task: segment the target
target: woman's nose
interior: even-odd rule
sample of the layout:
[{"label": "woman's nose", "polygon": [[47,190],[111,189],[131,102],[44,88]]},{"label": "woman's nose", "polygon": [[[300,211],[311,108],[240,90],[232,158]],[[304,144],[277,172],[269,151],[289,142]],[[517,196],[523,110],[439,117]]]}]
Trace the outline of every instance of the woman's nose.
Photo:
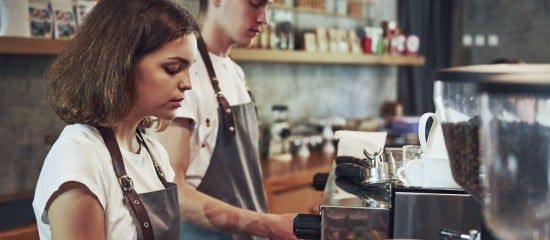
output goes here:
[{"label": "woman's nose", "polygon": [[187,91],[185,90],[190,90],[192,88],[192,84],[191,83],[189,73],[186,73],[178,83],[178,89],[182,92]]}]

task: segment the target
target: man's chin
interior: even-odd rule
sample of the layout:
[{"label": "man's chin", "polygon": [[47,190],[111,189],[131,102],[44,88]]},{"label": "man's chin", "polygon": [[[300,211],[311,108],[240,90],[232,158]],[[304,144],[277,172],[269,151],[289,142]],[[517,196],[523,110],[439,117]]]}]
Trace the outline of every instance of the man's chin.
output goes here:
[{"label": "man's chin", "polygon": [[245,39],[244,39],[240,41],[236,44],[237,47],[242,48],[252,48],[254,45],[254,39],[256,38],[247,39],[249,38]]}]

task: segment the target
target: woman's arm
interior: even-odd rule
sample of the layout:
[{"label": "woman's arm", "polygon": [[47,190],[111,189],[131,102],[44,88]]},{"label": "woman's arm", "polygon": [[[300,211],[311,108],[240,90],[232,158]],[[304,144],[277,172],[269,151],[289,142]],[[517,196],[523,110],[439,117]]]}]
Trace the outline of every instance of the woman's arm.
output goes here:
[{"label": "woman's arm", "polygon": [[164,131],[159,134],[159,139],[168,152],[171,164],[175,172],[175,181],[178,186],[178,193],[181,215],[182,220],[211,229],[236,233],[244,233],[272,239],[296,239],[292,231],[292,224],[295,214],[289,214],[279,215],[262,213],[236,207],[200,192],[185,182],[185,174],[189,165],[190,158],[189,149],[192,121],[187,119],[180,118],[176,118],[170,126]]},{"label": "woman's arm", "polygon": [[88,189],[85,185],[77,182],[67,182],[62,185],[56,193],[50,198],[49,202],[46,206],[52,234],[52,239],[61,240],[65,239],[100,240],[105,239],[105,229],[104,210],[99,201]]}]

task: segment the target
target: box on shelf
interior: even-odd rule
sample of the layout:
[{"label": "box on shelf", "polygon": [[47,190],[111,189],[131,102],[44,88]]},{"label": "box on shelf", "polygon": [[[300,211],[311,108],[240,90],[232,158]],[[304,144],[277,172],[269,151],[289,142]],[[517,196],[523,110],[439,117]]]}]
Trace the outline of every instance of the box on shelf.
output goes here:
[{"label": "box on shelf", "polygon": [[30,37],[31,35],[30,29],[29,10],[29,2],[20,0],[0,0],[0,36],[11,36]]},{"label": "box on shelf", "polygon": [[366,16],[366,4],[363,2],[350,1],[348,4],[347,13],[348,16],[362,18]]},{"label": "box on shelf", "polygon": [[317,40],[317,48],[319,52],[328,52],[329,50],[329,43],[327,29],[325,28],[320,27],[316,28],[316,35],[315,33]]},{"label": "box on shelf", "polygon": [[295,6],[298,8],[312,9],[317,10],[325,11],[326,5],[326,0],[296,0],[295,2]]},{"label": "box on shelf", "polygon": [[54,25],[55,26],[54,31],[54,39],[70,39],[76,34],[76,30],[77,24],[72,2],[71,0],[51,0],[51,9],[53,13]]},{"label": "box on shelf", "polygon": [[53,19],[51,10],[49,7],[49,0],[29,0],[29,4],[30,28],[31,36],[41,38],[53,38]]},{"label": "box on shelf", "polygon": [[335,8],[335,13],[341,15],[347,15],[348,9],[348,2],[343,0],[336,0],[335,3],[336,3]]},{"label": "box on shelf", "polygon": [[348,44],[350,49],[348,50],[353,54],[361,54],[362,52],[361,43],[356,31],[352,29],[348,29],[350,30],[347,30],[347,38]]}]

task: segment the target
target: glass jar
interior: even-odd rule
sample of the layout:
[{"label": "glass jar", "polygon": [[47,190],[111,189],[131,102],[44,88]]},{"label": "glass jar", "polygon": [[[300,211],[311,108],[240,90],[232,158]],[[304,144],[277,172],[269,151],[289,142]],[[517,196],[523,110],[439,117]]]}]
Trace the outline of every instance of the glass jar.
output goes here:
[{"label": "glass jar", "polygon": [[476,200],[481,201],[482,188],[480,181],[480,146],[479,142],[480,114],[480,101],[479,94],[477,90],[477,84],[493,77],[505,74],[516,74],[525,73],[544,72],[548,71],[546,64],[492,64],[490,65],[475,65],[441,69],[435,72],[434,77],[434,99],[436,114],[441,125],[450,162],[451,170],[454,179],[461,187],[472,195]]},{"label": "glass jar", "polygon": [[469,66],[449,68],[436,71],[434,75],[434,99],[436,114],[441,125],[450,162],[451,172],[456,182],[478,200],[481,201],[481,192],[479,176],[479,154],[478,131],[480,123],[479,116],[479,96],[477,92],[477,82],[481,81],[493,75],[507,71],[503,65],[475,65]]},{"label": "glass jar", "polygon": [[479,82],[479,87],[481,111],[481,130],[480,135],[482,168],[482,180],[484,192],[484,218],[487,225],[499,239],[550,239],[550,65],[545,65],[546,73],[538,73],[527,74],[515,73],[492,77],[487,81]]}]

